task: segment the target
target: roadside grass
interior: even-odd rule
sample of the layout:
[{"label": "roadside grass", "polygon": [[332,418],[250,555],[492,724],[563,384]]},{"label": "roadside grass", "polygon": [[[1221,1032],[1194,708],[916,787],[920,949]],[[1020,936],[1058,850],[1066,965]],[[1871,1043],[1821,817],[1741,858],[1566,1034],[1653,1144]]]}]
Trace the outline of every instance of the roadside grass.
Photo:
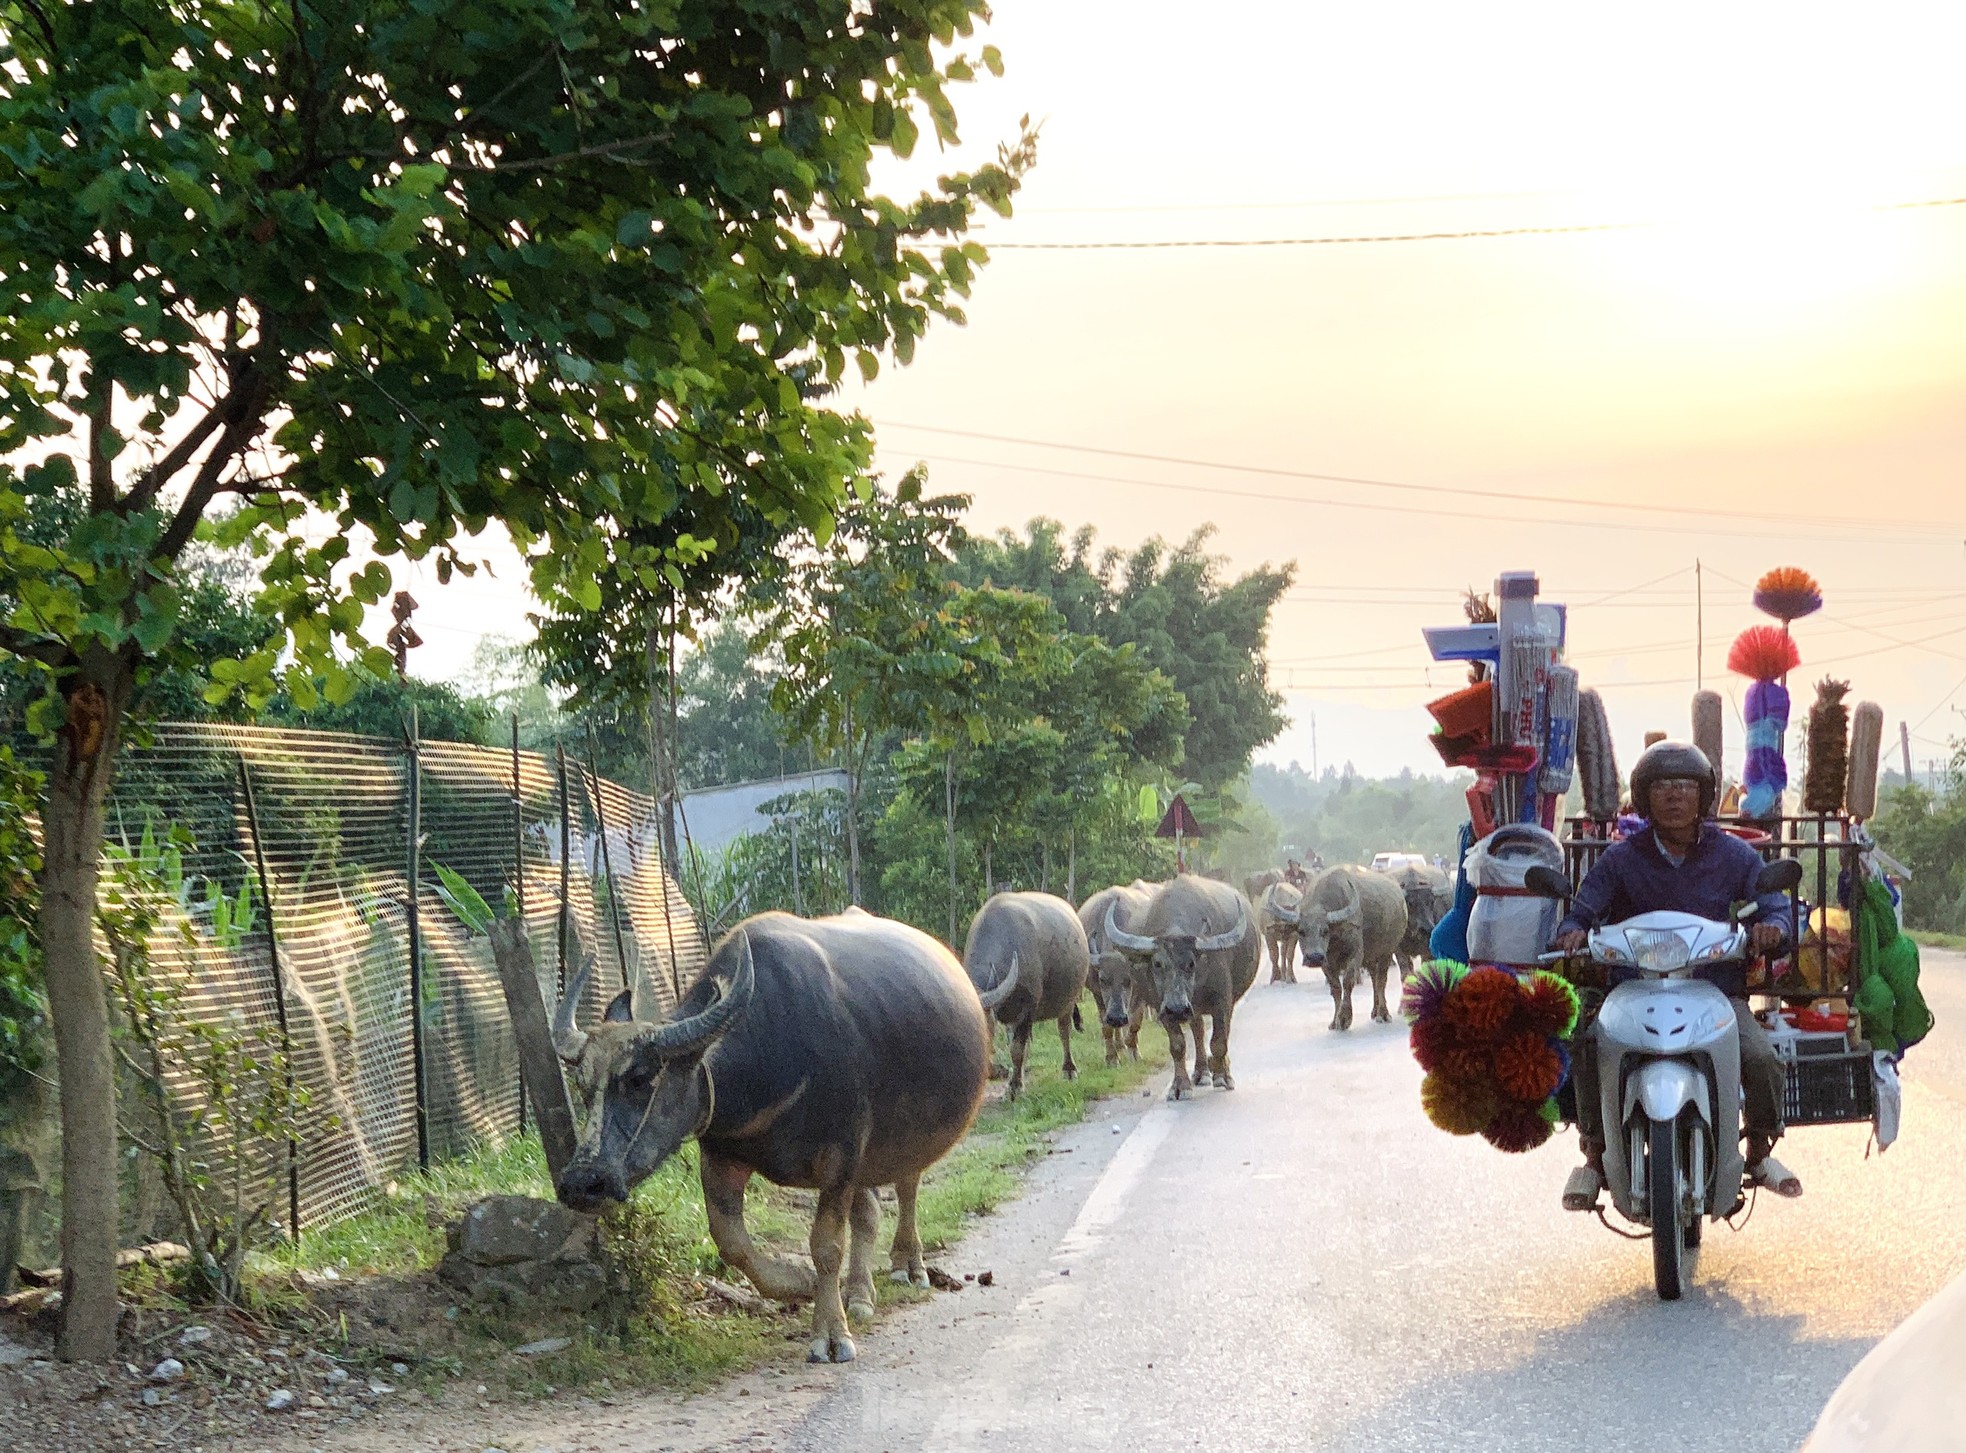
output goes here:
[{"label": "roadside grass", "polygon": [[[692,1141],[604,1223],[614,1262],[636,1306],[607,1326],[605,1317],[558,1329],[573,1337],[570,1347],[551,1355],[520,1359],[505,1356],[513,1346],[543,1335],[542,1322],[462,1309],[448,1316],[452,1347],[429,1360],[420,1380],[433,1390],[468,1370],[481,1379],[499,1378],[514,1395],[540,1397],[562,1388],[690,1390],[767,1359],[776,1349],[805,1339],[805,1313],[760,1315],[730,1305],[706,1287],[705,1277],[741,1284],[742,1278],[724,1265],[708,1232]],[[540,1142],[530,1136],[398,1179],[373,1209],[252,1258],[248,1305],[270,1319],[307,1323],[309,1297],[329,1270],[344,1289],[367,1278],[404,1282],[430,1271],[445,1252],[444,1225],[477,1200],[494,1193],[552,1197]],[[1048,1135],[1083,1118],[1090,1101],[1136,1090],[1168,1069],[1164,1036],[1150,1023],[1142,1035],[1142,1059],[1108,1068],[1096,1022],[1073,1036],[1080,1077],[1063,1080],[1061,1046],[1049,1024],[1033,1034],[1021,1099],[1008,1103],[996,1081],[971,1133],[924,1178],[917,1211],[926,1250],[944,1254],[959,1242],[967,1222],[1015,1196],[1025,1168],[1043,1155]],[[759,1177],[747,1192],[746,1220],[754,1240],[777,1252],[804,1253],[814,1199],[812,1192],[771,1186]],[[935,1295],[887,1280],[884,1254],[877,1264],[877,1291],[884,1304],[906,1303]],[[892,1201],[885,1201],[881,1246],[894,1230]],[[437,1290],[432,1319],[448,1317]],[[1007,1061],[1007,1036],[999,1032],[997,1053]]]},{"label": "roadside grass", "polygon": [[1926,946],[1956,951],[1966,951],[1966,935],[1913,929],[1906,931],[1914,942]]}]

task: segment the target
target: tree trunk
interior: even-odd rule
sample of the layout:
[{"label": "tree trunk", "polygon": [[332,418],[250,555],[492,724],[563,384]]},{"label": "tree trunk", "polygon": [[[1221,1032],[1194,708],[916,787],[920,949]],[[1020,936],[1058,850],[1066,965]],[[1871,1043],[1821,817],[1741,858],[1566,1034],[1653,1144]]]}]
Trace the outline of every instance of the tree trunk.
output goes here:
[{"label": "tree trunk", "polygon": [[987,838],[983,846],[983,893],[980,902],[987,901],[994,891],[993,876],[993,845]]},{"label": "tree trunk", "polygon": [[945,760],[945,818],[948,880],[948,942],[953,949],[956,945],[958,887],[955,815],[955,754],[952,746]]},{"label": "tree trunk", "polygon": [[670,693],[666,688],[668,673],[664,670],[666,654],[661,623],[651,623],[646,636],[646,662],[649,694],[647,714],[652,792],[658,806],[659,849],[665,870],[672,876],[679,876],[676,812],[674,755]]},{"label": "tree trunk", "polygon": [[1076,892],[1076,830],[1075,826],[1068,831],[1068,852],[1066,876],[1066,899],[1075,905],[1078,903]]},{"label": "tree trunk", "polygon": [[44,810],[40,924],[46,985],[57,1055],[63,1142],[62,1223],[63,1296],[58,1351],[65,1360],[106,1361],[115,1356],[118,1313],[116,1259],[119,1228],[118,1148],[113,1061],[107,994],[93,935],[103,831],[103,808],[134,677],[128,660],[93,652],[65,685],[69,695],[67,722],[58,742]]},{"label": "tree trunk", "polygon": [[1041,844],[1041,890],[1048,893],[1050,889],[1051,857],[1050,843],[1048,839]]},{"label": "tree trunk", "polygon": [[860,848],[858,830],[858,816],[861,785],[861,763],[864,759],[864,751],[856,748],[852,707],[850,699],[845,702],[844,713],[845,762],[847,779],[846,796],[847,887],[849,903],[860,906],[862,900],[860,873]]}]

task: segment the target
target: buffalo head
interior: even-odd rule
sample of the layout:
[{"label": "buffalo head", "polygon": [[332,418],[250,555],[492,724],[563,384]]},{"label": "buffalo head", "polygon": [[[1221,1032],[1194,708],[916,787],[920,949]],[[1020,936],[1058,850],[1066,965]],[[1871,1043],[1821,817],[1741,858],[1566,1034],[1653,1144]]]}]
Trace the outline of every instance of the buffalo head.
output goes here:
[{"label": "buffalo head", "polygon": [[1309,967],[1322,968],[1329,953],[1333,936],[1361,930],[1362,909],[1356,885],[1342,878],[1343,900],[1337,908],[1328,907],[1307,894],[1299,907],[1297,921],[1302,962]]},{"label": "buffalo head", "polygon": [[1184,1022],[1192,1016],[1194,981],[1202,955],[1234,947],[1242,942],[1248,927],[1245,911],[1239,902],[1235,927],[1225,932],[1211,935],[1166,933],[1150,936],[1129,933],[1118,926],[1115,908],[1109,905],[1105,928],[1108,941],[1129,959],[1149,967],[1162,1018]]},{"label": "buffalo head", "polygon": [[594,1212],[608,1201],[624,1201],[634,1186],[660,1167],[688,1137],[706,1127],[714,1110],[714,1086],[705,1056],[750,1004],[756,984],[750,941],[741,930],[726,942],[721,957],[734,957],[725,982],[716,985],[716,997],[693,1013],[654,1025],[634,1022],[626,990],[609,1006],[604,1022],[589,1034],[575,1027],[575,1009],[592,963],[583,964],[561,1005],[554,1024],[556,1047],[581,1084],[597,1094],[573,1158],[562,1173],[556,1189],[560,1200],[575,1211]]}]

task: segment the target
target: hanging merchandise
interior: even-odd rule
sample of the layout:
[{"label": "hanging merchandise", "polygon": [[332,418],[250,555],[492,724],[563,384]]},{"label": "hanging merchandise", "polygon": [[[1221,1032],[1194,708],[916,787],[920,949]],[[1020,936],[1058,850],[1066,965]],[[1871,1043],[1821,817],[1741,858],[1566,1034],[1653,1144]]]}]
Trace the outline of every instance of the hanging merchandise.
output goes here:
[{"label": "hanging merchandise", "polygon": [[1572,667],[1557,665],[1548,672],[1547,730],[1542,763],[1538,776],[1538,821],[1545,830],[1554,830],[1562,804],[1574,781],[1577,735],[1579,692],[1577,671]]},{"label": "hanging merchandise", "polygon": [[1563,869],[1563,847],[1552,833],[1536,824],[1513,824],[1499,828],[1475,844],[1463,869],[1474,885],[1475,897],[1467,932],[1468,955],[1478,961],[1533,967],[1553,936],[1562,907],[1559,901],[1529,892],[1525,886],[1528,868],[1540,865],[1559,872]]},{"label": "hanging merchandise", "polygon": [[1452,906],[1436,925],[1430,937],[1429,952],[1433,958],[1461,961],[1467,959],[1467,931],[1474,900],[1474,888],[1467,871],[1467,861],[1474,839],[1473,824],[1463,823],[1459,831],[1455,890]]},{"label": "hanging merchandise", "polygon": [[1929,1033],[1935,1021],[1919,987],[1920,967],[1918,944],[1899,930],[1889,887],[1874,875],[1865,874],[1858,885],[1852,910],[1857,968],[1862,980],[1853,1005],[1862,1017],[1864,1036],[1876,1050],[1900,1056]]},{"label": "hanging merchandise", "polygon": [[1784,630],[1768,626],[1751,626],[1733,642],[1728,659],[1729,669],[1752,680],[1743,708],[1746,755],[1742,776],[1743,787],[1742,816],[1756,822],[1780,817],[1787,776],[1784,743],[1790,708],[1789,692],[1778,680],[1800,664],[1798,648]]},{"label": "hanging merchandise", "polygon": [[1620,798],[1620,778],[1606,712],[1599,694],[1594,690],[1584,690],[1579,693],[1576,754],[1586,814],[1597,824],[1609,824],[1617,815]]},{"label": "hanging merchandise", "polygon": [[1819,610],[1824,602],[1819,584],[1807,571],[1796,567],[1778,567],[1767,572],[1757,581],[1752,598],[1755,608],[1783,622],[1784,627]]},{"label": "hanging merchandise", "polygon": [[1876,815],[1877,790],[1883,732],[1883,711],[1877,703],[1866,701],[1857,705],[1852,722],[1847,778],[1844,791],[1843,810],[1852,819],[1866,823]]},{"label": "hanging merchandise", "polygon": [[1562,978],[1542,970],[1523,976],[1502,968],[1438,959],[1421,964],[1404,983],[1400,1010],[1411,1025],[1410,1049],[1425,1074],[1420,1090],[1423,1111],[1438,1128],[1456,1135],[1480,1134],[1499,1149],[1515,1154],[1532,1150],[1549,1139],[1559,1118],[1555,1096],[1569,1078],[1570,1060],[1565,1042],[1574,1030],[1579,1009],[1575,991]]},{"label": "hanging merchandise", "polygon": [[1724,729],[1724,704],[1719,692],[1709,689],[1696,691],[1692,703],[1693,741],[1709,760],[1718,781],[1723,773]]},{"label": "hanging merchandise", "polygon": [[1817,684],[1817,696],[1809,712],[1807,736],[1808,756],[1804,775],[1803,808],[1808,813],[1833,814],[1840,810],[1844,800],[1849,758],[1849,710],[1844,701],[1851,684],[1826,678]]}]

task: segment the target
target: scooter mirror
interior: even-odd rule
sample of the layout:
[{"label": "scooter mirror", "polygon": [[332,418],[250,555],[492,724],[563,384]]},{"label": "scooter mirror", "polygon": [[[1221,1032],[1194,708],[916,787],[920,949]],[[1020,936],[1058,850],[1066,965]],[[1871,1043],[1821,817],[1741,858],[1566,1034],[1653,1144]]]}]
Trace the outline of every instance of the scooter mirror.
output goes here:
[{"label": "scooter mirror", "polygon": [[1528,868],[1525,875],[1524,886],[1533,894],[1548,898],[1569,898],[1573,892],[1572,886],[1562,874],[1542,864],[1535,864]]},{"label": "scooter mirror", "polygon": [[1803,877],[1803,867],[1799,859],[1785,858],[1768,863],[1761,869],[1756,881],[1756,891],[1760,894],[1776,892],[1791,892],[1801,885]]}]

